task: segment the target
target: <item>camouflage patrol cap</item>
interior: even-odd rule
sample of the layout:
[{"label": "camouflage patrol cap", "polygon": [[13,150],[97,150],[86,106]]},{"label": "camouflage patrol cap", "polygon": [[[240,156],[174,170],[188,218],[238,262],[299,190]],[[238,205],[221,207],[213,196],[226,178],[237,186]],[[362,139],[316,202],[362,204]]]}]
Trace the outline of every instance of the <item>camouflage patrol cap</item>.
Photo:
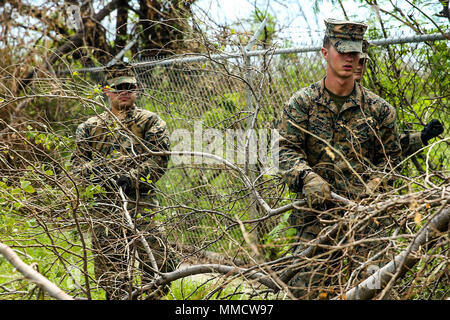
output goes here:
[{"label": "camouflage patrol cap", "polygon": [[124,83],[128,83],[135,84],[137,83],[131,64],[121,62],[105,68],[106,84],[112,87]]},{"label": "camouflage patrol cap", "polygon": [[367,53],[368,49],[370,45],[370,43],[366,40],[364,38],[362,45],[362,53],[360,55],[360,59],[370,59]]},{"label": "camouflage patrol cap", "polygon": [[343,21],[329,18],[331,19],[325,19],[326,30],[326,34],[329,38],[332,45],[339,53],[356,52],[362,53],[362,44],[363,36],[367,28],[366,24],[354,22],[347,21]]}]

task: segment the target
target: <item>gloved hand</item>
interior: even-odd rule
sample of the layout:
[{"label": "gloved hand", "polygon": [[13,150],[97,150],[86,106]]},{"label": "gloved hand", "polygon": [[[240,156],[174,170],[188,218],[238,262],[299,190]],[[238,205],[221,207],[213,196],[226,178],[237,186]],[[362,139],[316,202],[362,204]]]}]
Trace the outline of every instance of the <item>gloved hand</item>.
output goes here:
[{"label": "gloved hand", "polygon": [[374,178],[370,180],[366,184],[366,190],[365,195],[372,195],[378,190],[380,186],[381,180],[380,178]]},{"label": "gloved hand", "polygon": [[116,181],[116,183],[120,189],[121,187],[125,194],[129,195],[131,193],[132,189],[132,183],[131,178],[125,175],[121,175]]},{"label": "gloved hand", "polygon": [[427,145],[429,140],[436,137],[437,136],[443,132],[444,130],[442,123],[438,120],[437,119],[433,119],[427,124],[421,132],[421,139],[424,145]]},{"label": "gloved hand", "polygon": [[329,184],[321,177],[317,174],[311,171],[306,176],[304,179],[304,183],[303,190],[307,198],[309,206],[315,205],[322,204],[326,201],[331,199],[331,192]]}]

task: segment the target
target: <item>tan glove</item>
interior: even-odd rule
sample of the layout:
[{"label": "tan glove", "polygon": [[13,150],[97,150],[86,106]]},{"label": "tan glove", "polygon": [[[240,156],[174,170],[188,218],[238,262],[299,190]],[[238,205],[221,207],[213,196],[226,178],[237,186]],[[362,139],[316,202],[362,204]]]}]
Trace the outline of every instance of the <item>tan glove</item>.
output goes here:
[{"label": "tan glove", "polygon": [[370,180],[366,184],[366,189],[365,194],[369,196],[374,194],[377,190],[378,191],[381,185],[381,179],[379,178],[374,178]]},{"label": "tan glove", "polygon": [[331,192],[329,184],[321,177],[317,174],[313,172],[309,172],[304,179],[304,185],[303,189],[305,194],[307,198],[308,204],[310,208],[314,205],[321,204],[328,200],[331,200]]}]

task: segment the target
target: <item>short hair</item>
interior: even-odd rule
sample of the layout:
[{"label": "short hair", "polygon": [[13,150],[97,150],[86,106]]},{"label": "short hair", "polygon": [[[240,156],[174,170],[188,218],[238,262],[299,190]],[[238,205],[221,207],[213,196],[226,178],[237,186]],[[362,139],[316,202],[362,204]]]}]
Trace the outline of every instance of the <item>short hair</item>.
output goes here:
[{"label": "short hair", "polygon": [[323,43],[322,46],[327,49],[329,49],[331,45],[331,43],[330,39],[328,35],[325,35],[323,39]]}]

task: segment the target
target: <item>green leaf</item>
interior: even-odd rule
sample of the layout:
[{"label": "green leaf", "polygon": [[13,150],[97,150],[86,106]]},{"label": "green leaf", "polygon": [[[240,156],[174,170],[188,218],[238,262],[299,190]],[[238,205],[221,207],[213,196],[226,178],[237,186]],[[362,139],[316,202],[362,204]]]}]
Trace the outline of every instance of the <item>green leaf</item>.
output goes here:
[{"label": "green leaf", "polygon": [[296,235],[296,230],[295,228],[291,228],[285,231],[287,232],[285,233],[287,237],[292,237]]},{"label": "green leaf", "polygon": [[34,193],[35,191],[35,189],[30,185],[23,189],[24,192],[30,193]]},{"label": "green leaf", "polygon": [[25,192],[30,193],[34,193],[35,191],[35,190],[31,184],[31,182],[24,180],[26,181],[21,181],[21,189]]}]

